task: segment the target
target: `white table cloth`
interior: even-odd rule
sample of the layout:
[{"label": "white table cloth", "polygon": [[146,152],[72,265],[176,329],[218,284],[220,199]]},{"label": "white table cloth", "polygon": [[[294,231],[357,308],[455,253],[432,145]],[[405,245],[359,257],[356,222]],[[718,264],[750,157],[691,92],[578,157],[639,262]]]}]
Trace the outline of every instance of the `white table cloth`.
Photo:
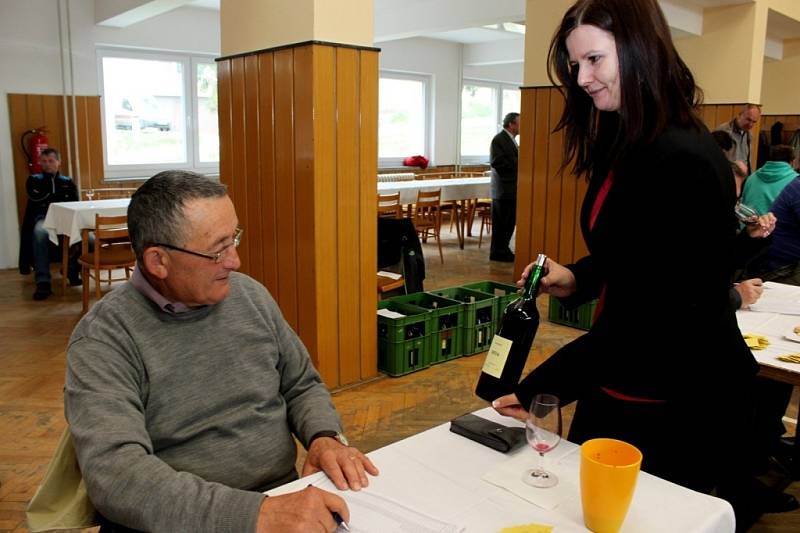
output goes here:
[{"label": "white table cloth", "polygon": [[[579,447],[563,440],[545,460],[558,462],[559,470],[572,487],[572,495],[550,512],[480,479],[483,474],[518,454],[528,454],[532,466],[538,457],[526,446],[507,456],[450,432],[447,423],[367,454],[381,471],[378,477],[370,478],[370,486],[363,491],[377,500],[393,502],[393,507],[426,516],[433,520],[456,525],[454,529],[427,529],[431,531],[461,531],[467,533],[495,533],[505,527],[533,523],[555,526],[555,532],[584,531],[579,490]],[[695,492],[642,472],[622,532],[663,533],[684,532],[724,533],[735,531],[735,521],[732,507],[723,500]],[[316,474],[272,490],[268,494],[275,495],[302,489],[311,483],[321,488],[337,492],[355,508],[363,497],[348,491],[337,491],[323,474]],[[516,422],[498,415],[490,407],[475,413],[510,426]],[[350,526],[353,531],[374,531],[359,525],[359,517],[351,513]],[[387,522],[379,533],[390,533],[396,529]]]},{"label": "white table cloth", "polygon": [[477,178],[461,178],[420,180],[396,182],[378,182],[377,187],[378,192],[382,194],[400,192],[400,204],[408,204],[416,202],[418,190],[428,191],[441,189],[441,201],[454,201],[475,198],[488,198],[490,193],[490,177],[479,177]]},{"label": "white table cloth", "polygon": [[68,243],[74,244],[81,241],[81,228],[93,228],[95,224],[95,215],[114,216],[126,214],[130,199],[126,198],[70,202],[59,202],[50,204],[42,226],[48,231],[51,241],[58,244],[58,235],[66,235],[69,239]]}]

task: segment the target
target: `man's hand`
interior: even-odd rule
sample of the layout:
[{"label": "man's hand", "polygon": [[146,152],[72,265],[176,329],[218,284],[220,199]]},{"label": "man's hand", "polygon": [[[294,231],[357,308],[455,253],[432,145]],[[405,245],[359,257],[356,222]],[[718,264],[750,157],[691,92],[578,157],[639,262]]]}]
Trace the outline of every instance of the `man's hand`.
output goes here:
[{"label": "man's hand", "polygon": [[320,437],[313,440],[308,452],[302,473],[303,477],[321,470],[325,472],[338,489],[343,490],[349,488],[353,490],[359,490],[369,484],[366,473],[376,476],[379,472],[372,462],[365,455],[355,448],[345,446],[335,439],[328,437]]},{"label": "man's hand", "polygon": [[753,278],[751,279],[745,280],[735,285],[735,289],[739,294],[742,301],[741,308],[745,308],[755,303],[759,298],[763,292],[763,281],[758,278]]},{"label": "man's hand", "polygon": [[527,410],[520,404],[518,399],[515,394],[509,394],[496,399],[492,403],[492,405],[499,414],[511,417],[524,422],[528,416]]},{"label": "man's hand", "polygon": [[278,496],[266,497],[263,501],[259,511],[256,533],[284,532],[289,533],[304,533],[333,532],[338,528],[332,513],[337,512],[346,523],[351,518],[345,500],[334,494],[314,487],[309,487],[301,491]]},{"label": "man's hand", "polygon": [[751,238],[764,238],[770,235],[774,231],[777,220],[773,213],[770,212],[764,215],[760,215],[753,224],[748,224],[746,227],[748,234]]}]

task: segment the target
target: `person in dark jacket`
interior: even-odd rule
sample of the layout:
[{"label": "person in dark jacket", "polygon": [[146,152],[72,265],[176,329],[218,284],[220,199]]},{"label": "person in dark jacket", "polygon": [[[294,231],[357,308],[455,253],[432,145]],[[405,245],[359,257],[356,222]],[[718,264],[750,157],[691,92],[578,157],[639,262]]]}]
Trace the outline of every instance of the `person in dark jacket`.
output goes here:
[{"label": "person in dark jacket", "polygon": [[[48,232],[42,227],[50,203],[75,201],[79,200],[77,189],[70,177],[62,175],[59,170],[61,162],[58,150],[49,147],[41,153],[39,160],[43,172],[30,175],[25,183],[28,199],[21,229],[20,242],[19,269],[21,274],[26,275],[30,273],[32,267],[34,271],[36,289],[33,295],[33,300],[43,300],[52,295],[50,266],[51,246]],[[78,286],[82,283],[79,273],[79,267],[77,261],[80,250],[79,245],[69,251],[68,275],[71,286]]]},{"label": "person in dark jacket", "polygon": [[[579,0],[567,11],[550,45],[549,66],[565,96],[565,105],[558,128],[564,131],[564,165],[590,180],[579,219],[589,255],[566,267],[548,259],[541,290],[561,299],[567,308],[599,297],[595,322],[588,333],[563,347],[529,374],[514,392],[492,402],[499,413],[523,419],[535,393],[558,395],[563,405],[578,400],[568,437],[577,444],[596,437],[616,438],[634,444],[643,454],[642,470],[695,490],[716,493],[731,500],[738,515],[737,525],[751,523],[758,511],[749,508],[749,473],[736,470],[742,459],[742,447],[730,433],[746,435],[752,415],[749,399],[758,367],[740,332],[729,298],[737,224],[734,214],[735,195],[730,166],[695,110],[702,96],[692,74],[675,49],[666,20],[656,0]],[[677,184],[693,191],[677,205],[668,188]],[[667,298],[657,296],[677,286],[685,287]]]},{"label": "person in dark jacket", "polygon": [[490,148],[492,215],[492,234],[490,252],[490,261],[513,262],[515,257],[509,246],[510,240],[514,231],[516,220],[516,199],[518,160],[518,147],[515,139],[519,132],[519,113],[512,112],[507,114],[503,121],[503,129],[493,138]]}]

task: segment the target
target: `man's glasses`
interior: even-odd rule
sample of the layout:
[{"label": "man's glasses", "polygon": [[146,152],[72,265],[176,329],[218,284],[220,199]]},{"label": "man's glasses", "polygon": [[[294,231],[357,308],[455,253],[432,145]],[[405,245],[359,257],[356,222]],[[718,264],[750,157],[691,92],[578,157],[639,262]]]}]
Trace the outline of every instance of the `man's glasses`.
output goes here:
[{"label": "man's glasses", "polygon": [[232,242],[224,247],[216,253],[205,253],[188,250],[168,244],[162,243],[153,243],[154,246],[158,246],[196,256],[213,260],[216,264],[220,263],[227,251],[231,249],[231,247],[238,248],[240,244],[243,232],[243,228],[237,228],[234,233]]}]

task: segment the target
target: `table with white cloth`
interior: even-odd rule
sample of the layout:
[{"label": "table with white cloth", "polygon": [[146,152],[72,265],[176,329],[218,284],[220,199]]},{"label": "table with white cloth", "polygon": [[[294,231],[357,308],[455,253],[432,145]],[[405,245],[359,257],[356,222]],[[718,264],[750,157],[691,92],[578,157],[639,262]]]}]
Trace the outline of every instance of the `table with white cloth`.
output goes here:
[{"label": "table with white cloth", "polygon": [[[766,336],[770,344],[764,350],[753,350],[752,352],[760,367],[759,375],[796,386],[800,384],[800,364],[777,360],[778,356],[800,353],[800,334],[794,332],[794,328],[800,326],[800,287],[766,281],[762,295],[750,309],[736,311],[739,327],[743,334],[752,333]],[[800,442],[796,437],[794,449],[794,462],[796,473],[800,473]]]},{"label": "table with white cloth", "polygon": [[[108,216],[125,215],[131,198],[120,198],[118,199],[111,199],[69,202],[58,202],[50,204],[42,226],[48,231],[51,242],[58,244],[60,234],[62,242],[62,269],[66,269],[68,254],[68,249],[70,245],[81,241],[81,229],[86,228],[95,228],[95,215]],[[66,277],[62,275],[62,288],[66,289]]]},{"label": "table with white cloth", "polygon": [[[323,474],[317,473],[269,491],[270,496],[301,490],[310,484],[336,493],[346,500],[351,513],[349,525],[353,532],[376,531],[383,533],[406,531],[449,533],[495,533],[504,528],[532,523],[554,526],[554,532],[587,531],[583,523],[579,485],[580,454],[578,445],[562,440],[546,457],[544,467],[559,474],[559,485],[551,489],[530,489],[534,491],[560,491],[559,504],[539,506],[483,479],[488,472],[497,471],[507,464],[525,463],[528,467],[536,465],[538,457],[527,445],[507,454],[500,453],[449,431],[449,422],[367,454],[380,470],[380,476],[370,478],[370,485],[361,491],[338,491]],[[723,500],[687,489],[641,471],[622,532],[696,532],[721,533],[734,531],[735,519],[731,506]],[[512,419],[500,416],[490,407],[474,413],[505,425],[522,425]],[[517,473],[522,478],[524,468]]]},{"label": "table with white cloth", "polygon": [[472,178],[459,178],[420,180],[395,182],[377,182],[377,190],[379,194],[384,194],[400,192],[400,204],[411,204],[416,202],[418,191],[430,191],[441,190],[440,202],[456,202],[455,214],[457,223],[457,234],[460,248],[464,248],[464,225],[466,217],[461,214],[466,214],[465,203],[472,199],[489,197],[491,177],[474,177]]}]

